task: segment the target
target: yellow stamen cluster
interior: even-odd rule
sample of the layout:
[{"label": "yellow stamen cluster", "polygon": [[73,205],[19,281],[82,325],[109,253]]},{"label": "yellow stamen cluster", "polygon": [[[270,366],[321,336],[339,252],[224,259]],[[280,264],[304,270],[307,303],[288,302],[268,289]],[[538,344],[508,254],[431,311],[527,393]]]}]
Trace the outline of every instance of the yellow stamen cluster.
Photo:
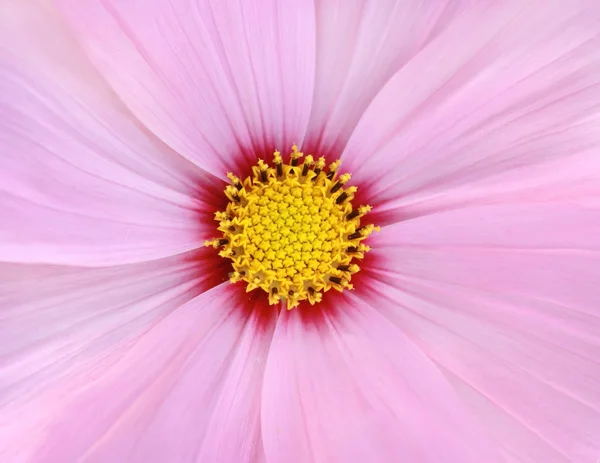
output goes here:
[{"label": "yellow stamen cluster", "polygon": [[254,174],[243,181],[228,172],[231,183],[224,191],[230,202],[226,209],[215,214],[222,237],[207,241],[205,245],[220,249],[219,256],[231,259],[234,271],[230,275],[231,282],[247,281],[247,292],[260,287],[267,292],[271,305],[286,301],[288,310],[298,305],[299,301],[306,300],[313,304],[322,300],[322,294],[332,288],[337,290],[352,289],[351,276],[360,269],[353,259],[361,259],[370,248],[361,242],[379,227],[372,225],[360,226],[361,218],[372,208],[363,205],[354,210],[351,203],[357,188],[343,186],[351,179],[349,174],[338,175],[339,161],[334,162],[326,169],[324,157],[316,160],[310,155],[301,162],[302,154],[294,144],[288,165],[284,164],[281,154],[275,151],[272,167],[261,160],[252,169]]}]

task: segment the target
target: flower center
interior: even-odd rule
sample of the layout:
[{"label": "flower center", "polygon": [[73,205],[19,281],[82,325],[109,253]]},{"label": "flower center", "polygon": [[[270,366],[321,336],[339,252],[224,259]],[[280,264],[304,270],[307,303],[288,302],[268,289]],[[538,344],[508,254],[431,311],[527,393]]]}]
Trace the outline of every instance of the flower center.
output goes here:
[{"label": "flower center", "polygon": [[326,170],[324,157],[316,161],[311,155],[305,157],[303,163],[298,162],[303,155],[294,144],[288,165],[284,164],[280,152],[274,152],[273,167],[261,160],[252,168],[253,174],[242,182],[233,174],[227,173],[231,183],[224,191],[230,201],[226,209],[215,214],[222,237],[207,241],[205,245],[221,249],[218,255],[232,260],[233,272],[229,274],[231,282],[247,281],[247,291],[260,288],[267,292],[270,305],[285,301],[289,310],[305,299],[314,304],[321,301],[324,293],[333,288],[339,291],[354,288],[350,282],[353,274],[359,271],[359,266],[352,260],[361,259],[370,248],[361,242],[379,227],[370,224],[361,227],[361,218],[372,208],[363,205],[354,210],[351,203],[357,188],[343,186],[351,179],[349,174],[338,175],[339,161],[334,162]]}]

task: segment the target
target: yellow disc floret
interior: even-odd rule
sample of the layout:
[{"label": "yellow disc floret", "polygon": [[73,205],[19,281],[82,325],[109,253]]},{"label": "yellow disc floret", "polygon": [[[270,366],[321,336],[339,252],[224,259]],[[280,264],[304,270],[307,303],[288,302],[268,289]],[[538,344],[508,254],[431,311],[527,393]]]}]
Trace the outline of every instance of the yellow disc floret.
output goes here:
[{"label": "yellow disc floret", "polygon": [[323,293],[332,288],[337,290],[352,289],[351,276],[360,269],[353,259],[362,259],[369,248],[361,242],[379,227],[372,225],[360,226],[361,218],[370,210],[369,206],[352,207],[351,203],[357,188],[344,186],[351,179],[349,174],[338,175],[339,161],[334,162],[326,170],[324,157],[316,160],[310,155],[300,162],[303,155],[294,144],[288,165],[284,164],[281,154],[275,151],[272,167],[261,160],[252,169],[253,175],[242,181],[231,173],[226,174],[231,182],[224,192],[230,201],[226,209],[215,214],[222,237],[207,241],[205,245],[220,249],[219,255],[232,260],[233,272],[229,274],[231,282],[247,281],[247,291],[260,288],[267,292],[270,304],[285,302],[290,310],[303,300],[307,300],[312,304],[322,301]]}]

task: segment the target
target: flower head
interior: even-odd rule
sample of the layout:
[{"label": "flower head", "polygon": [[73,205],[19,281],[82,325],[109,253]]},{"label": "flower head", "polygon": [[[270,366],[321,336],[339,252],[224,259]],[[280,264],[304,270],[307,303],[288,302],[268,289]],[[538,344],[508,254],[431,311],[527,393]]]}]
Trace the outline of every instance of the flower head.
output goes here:
[{"label": "flower head", "polygon": [[600,327],[598,285],[600,274],[600,7],[594,1],[532,0],[480,1],[189,0],[7,0],[0,3],[0,451],[0,462],[350,462],[596,462],[600,452]]},{"label": "flower head", "polygon": [[270,304],[284,303],[289,310],[299,305],[299,301],[307,300],[313,305],[322,301],[323,294],[333,288],[339,291],[353,288],[350,282],[352,275],[360,270],[355,259],[362,259],[370,248],[362,242],[377,228],[373,224],[361,225],[361,219],[370,210],[369,206],[351,206],[357,187],[344,187],[350,179],[350,174],[338,175],[339,160],[327,167],[323,157],[315,163],[311,154],[301,161],[302,154],[294,144],[287,166],[278,150],[274,155],[274,167],[269,167],[261,158],[253,169],[253,175],[243,182],[231,173],[227,174],[232,183],[224,190],[229,202],[226,211],[218,211],[215,216],[223,236],[206,241],[205,245],[221,249],[219,255],[232,261],[233,272],[229,275],[232,282],[246,281],[248,292],[259,287],[267,293]]}]

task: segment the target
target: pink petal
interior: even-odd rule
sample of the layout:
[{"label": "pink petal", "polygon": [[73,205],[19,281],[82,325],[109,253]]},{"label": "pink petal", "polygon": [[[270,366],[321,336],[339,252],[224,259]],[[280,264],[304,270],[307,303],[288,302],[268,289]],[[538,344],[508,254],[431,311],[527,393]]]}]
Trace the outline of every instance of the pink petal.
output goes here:
[{"label": "pink petal", "polygon": [[438,197],[445,201],[454,189],[478,182],[494,181],[492,177],[519,170],[521,176],[528,175],[530,168],[558,159],[565,160],[579,156],[600,144],[600,119],[596,116],[600,107],[600,11],[597,2],[534,1],[525,3],[513,0],[506,2],[481,2],[456,20],[394,76],[369,107],[353,135],[343,156],[344,168],[354,173],[353,181],[368,185],[368,202],[379,204],[389,203],[385,207],[408,205]]},{"label": "pink petal", "polygon": [[234,289],[228,282],[206,292],[174,311],[150,329],[119,358],[81,388],[68,387],[68,395],[53,407],[54,420],[44,428],[43,440],[34,440],[34,461],[78,461],[101,462],[114,461],[145,462],[149,461],[170,462],[215,461],[251,461],[262,453],[259,424],[260,390],[264,362],[256,361],[266,357],[270,330],[263,320],[243,316],[232,300]]},{"label": "pink petal", "polygon": [[342,0],[316,0],[316,24],[317,42],[315,91],[308,138],[310,148],[323,153],[332,150],[341,151],[358,121],[371,101],[393,74],[405,65],[447,26],[448,22],[464,8],[464,1],[448,0],[431,2],[419,0],[380,0],[373,2],[362,0],[349,2]]},{"label": "pink petal", "polygon": [[317,326],[304,321],[300,310],[282,313],[279,317],[265,373],[262,414],[263,440],[268,461],[369,461],[388,462],[399,461],[422,462],[499,462],[496,452],[459,403],[453,390],[442,375],[402,332],[370,306],[354,296],[347,296],[335,313],[325,313],[323,322]]},{"label": "pink petal", "polygon": [[166,2],[159,0],[136,2],[86,0],[60,0],[61,5],[92,60],[127,105],[151,130],[174,149],[216,175],[224,177],[227,169],[231,169],[242,150],[260,150],[287,149],[295,142],[302,143],[310,110],[314,76],[314,8],[310,1],[282,2],[275,0],[261,0],[226,2]]},{"label": "pink petal", "polygon": [[[2,4],[0,42],[8,45],[0,50],[2,69],[0,76],[0,146],[3,154],[0,160],[0,260],[16,262],[95,266],[135,262],[176,254],[199,246],[210,233],[200,220],[199,213],[208,208],[210,188],[202,186],[208,182],[207,175],[148,134],[114,96],[73,43],[50,6],[27,2],[10,2]],[[202,199],[196,199],[201,190]]]},{"label": "pink petal", "polygon": [[18,461],[15,454],[32,451],[31,442],[60,409],[60,405],[72,395],[100,377],[131,348],[138,338],[178,307],[191,299],[211,282],[197,271],[201,256],[178,256],[174,258],[148,263],[106,268],[85,269],[70,267],[0,264],[0,418],[0,455],[9,455],[1,461]]},{"label": "pink petal", "polygon": [[578,153],[568,154],[560,158],[535,165],[530,165],[508,170],[497,174],[468,182],[445,191],[427,193],[425,189],[422,194],[401,196],[391,201],[376,205],[373,219],[382,225],[401,220],[409,220],[426,215],[473,207],[477,208],[488,205],[517,204],[526,197],[530,204],[551,203],[555,201],[576,201],[580,198],[592,198],[600,194],[600,159],[597,155],[597,149],[592,148]]},{"label": "pink petal", "polygon": [[240,462],[258,463],[265,460],[260,428],[261,393],[266,362],[276,320],[274,307],[269,307],[270,314],[259,314],[255,312],[247,322],[238,340],[237,350],[231,361],[226,379],[223,383],[204,434],[202,445],[197,457],[197,461]]},{"label": "pink petal", "polygon": [[448,210],[385,227],[372,241],[372,261],[364,273],[373,277],[360,282],[375,294],[376,306],[398,325],[405,329],[426,353],[442,367],[458,391],[505,450],[508,461],[532,463],[543,462],[593,462],[600,453],[600,294],[600,202],[597,194],[588,196],[565,190],[572,197],[561,198],[561,190],[544,199],[524,196],[516,202],[474,205],[462,209]]}]

